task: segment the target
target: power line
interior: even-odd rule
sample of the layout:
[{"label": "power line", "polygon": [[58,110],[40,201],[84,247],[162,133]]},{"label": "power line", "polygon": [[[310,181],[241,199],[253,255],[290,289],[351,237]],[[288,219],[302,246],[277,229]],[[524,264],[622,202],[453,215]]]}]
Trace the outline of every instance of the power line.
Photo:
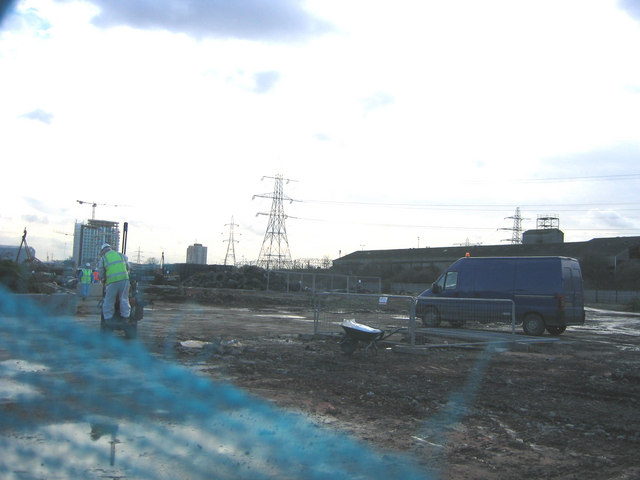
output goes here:
[{"label": "power line", "polygon": [[515,182],[547,182],[551,183],[558,182],[585,181],[610,181],[629,180],[640,179],[640,173],[634,173],[632,174],[620,174],[610,175],[588,176],[562,177],[552,177],[536,179],[516,179]]},{"label": "power line", "polygon": [[[297,217],[298,220],[326,223],[335,223],[353,225],[358,225],[376,227],[403,228],[426,229],[440,229],[463,230],[488,230],[495,231],[495,227],[460,226],[442,225],[401,224],[365,222],[361,222],[350,219],[341,221],[333,219],[329,220],[325,219]],[[631,227],[627,228],[618,227],[600,228],[569,228],[563,227],[562,231],[640,231],[640,227],[635,228]]]},{"label": "power line", "polygon": [[[480,204],[476,203],[470,204],[423,204],[401,203],[369,202],[332,200],[323,200],[307,199],[309,200],[299,200],[304,203],[309,203],[350,206],[348,205],[359,206],[423,209],[446,210],[454,210],[485,211],[493,208],[502,210],[508,208],[513,208],[513,204]],[[573,211],[567,210],[561,207],[583,207],[589,209],[596,207],[610,207],[627,206],[632,205],[637,206],[639,202],[618,202],[616,203],[574,203],[552,204],[527,204],[521,205],[527,208],[549,208],[560,209],[563,211]],[[627,211],[635,211],[640,210],[640,208],[632,208],[623,210]],[[582,210],[573,210],[576,211],[584,211]]]},{"label": "power line", "polygon": [[[330,200],[306,199],[301,202],[332,205],[346,205],[397,208],[427,209],[450,210],[467,209],[478,210],[513,208],[513,203],[509,204],[426,204],[358,201]],[[590,176],[558,177],[550,177],[534,179],[515,179],[477,180],[458,181],[459,184],[490,184],[507,182],[512,183],[549,183],[581,181],[611,181],[634,180],[640,179],[640,173],[623,174]],[[576,203],[549,204],[545,203],[538,203],[524,204],[517,202],[522,208],[562,208],[565,212],[567,207],[577,208],[602,207],[636,206],[639,202]],[[626,210],[640,210],[640,208],[634,208]]]},{"label": "power line", "polygon": [[499,177],[488,179],[459,179],[456,183],[463,184],[474,184],[517,183],[553,183],[572,182],[595,181],[614,181],[635,180],[640,179],[640,173],[630,173],[628,174],[617,174],[603,175],[581,176],[553,177],[531,178],[507,178]]}]

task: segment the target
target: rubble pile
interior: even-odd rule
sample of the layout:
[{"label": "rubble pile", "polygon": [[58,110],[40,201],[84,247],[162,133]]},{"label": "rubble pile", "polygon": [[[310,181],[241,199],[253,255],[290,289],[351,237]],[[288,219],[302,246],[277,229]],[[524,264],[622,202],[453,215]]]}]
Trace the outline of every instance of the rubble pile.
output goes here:
[{"label": "rubble pile", "polygon": [[19,264],[10,260],[0,260],[0,285],[10,291],[16,293],[27,293],[44,294],[63,293],[69,290],[61,285],[65,280],[55,272],[47,271],[43,268],[41,264],[30,265],[26,263]]},{"label": "rubble pile", "polygon": [[223,288],[230,289],[264,290],[266,287],[266,273],[264,269],[252,266],[243,266],[238,268],[222,270],[218,270],[196,273],[183,282],[183,287]]}]

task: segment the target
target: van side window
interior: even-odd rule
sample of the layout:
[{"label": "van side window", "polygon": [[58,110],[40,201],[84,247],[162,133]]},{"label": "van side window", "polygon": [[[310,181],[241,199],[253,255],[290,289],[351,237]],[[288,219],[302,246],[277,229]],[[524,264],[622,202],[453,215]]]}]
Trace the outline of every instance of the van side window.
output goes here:
[{"label": "van side window", "polygon": [[445,290],[450,290],[455,289],[457,285],[458,273],[458,272],[453,271],[447,273],[445,279],[445,284],[444,286]]}]

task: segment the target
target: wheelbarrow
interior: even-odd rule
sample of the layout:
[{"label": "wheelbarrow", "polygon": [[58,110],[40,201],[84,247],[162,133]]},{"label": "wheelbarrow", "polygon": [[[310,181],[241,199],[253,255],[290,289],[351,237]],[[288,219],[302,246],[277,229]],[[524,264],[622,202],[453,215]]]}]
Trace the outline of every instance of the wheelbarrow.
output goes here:
[{"label": "wheelbarrow", "polygon": [[367,325],[361,324],[352,319],[344,319],[341,325],[345,333],[340,343],[341,350],[344,354],[349,355],[353,354],[358,348],[363,348],[365,352],[371,350],[377,354],[377,342],[385,339],[402,329],[402,327],[397,328],[387,333],[381,329],[371,327]]}]

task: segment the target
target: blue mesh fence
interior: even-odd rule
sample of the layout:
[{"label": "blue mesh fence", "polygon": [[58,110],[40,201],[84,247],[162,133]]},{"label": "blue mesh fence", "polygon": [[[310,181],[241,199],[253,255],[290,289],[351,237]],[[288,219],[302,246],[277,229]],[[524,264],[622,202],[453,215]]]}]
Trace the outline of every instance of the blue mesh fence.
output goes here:
[{"label": "blue mesh fence", "polygon": [[84,327],[71,317],[51,316],[40,308],[0,289],[0,450],[0,478],[65,479],[69,478],[220,479],[266,478],[403,479],[431,478],[431,474],[404,456],[378,451],[351,438],[314,424],[302,415],[284,411],[228,383],[215,381],[181,366],[153,356],[138,341],[128,341]]}]

